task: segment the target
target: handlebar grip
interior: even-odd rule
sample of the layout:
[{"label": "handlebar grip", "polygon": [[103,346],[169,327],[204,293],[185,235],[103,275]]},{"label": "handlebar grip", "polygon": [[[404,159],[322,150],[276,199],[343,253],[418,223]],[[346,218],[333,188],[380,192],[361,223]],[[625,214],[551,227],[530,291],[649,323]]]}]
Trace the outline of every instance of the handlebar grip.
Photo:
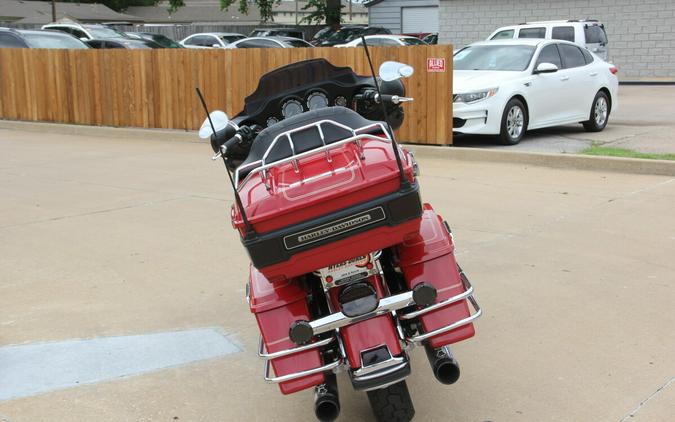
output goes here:
[{"label": "handlebar grip", "polygon": [[224,155],[227,156],[228,154],[227,155],[228,150],[232,150],[233,147],[242,141],[242,137],[241,135],[237,133],[227,141],[221,146],[221,150],[222,150]]}]

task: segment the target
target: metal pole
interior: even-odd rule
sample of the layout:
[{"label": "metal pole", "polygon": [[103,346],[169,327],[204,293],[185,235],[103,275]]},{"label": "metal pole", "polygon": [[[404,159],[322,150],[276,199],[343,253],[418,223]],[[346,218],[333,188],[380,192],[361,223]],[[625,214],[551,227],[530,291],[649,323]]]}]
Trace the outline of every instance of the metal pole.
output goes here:
[{"label": "metal pole", "polygon": [[295,24],[297,27],[298,23],[298,4],[299,0],[295,0]]},{"label": "metal pole", "polygon": [[352,0],[349,0],[349,20],[351,23],[352,19]]},{"label": "metal pole", "polygon": [[51,4],[52,14],[52,22],[56,22],[56,11],[55,0],[52,0],[52,6]]}]

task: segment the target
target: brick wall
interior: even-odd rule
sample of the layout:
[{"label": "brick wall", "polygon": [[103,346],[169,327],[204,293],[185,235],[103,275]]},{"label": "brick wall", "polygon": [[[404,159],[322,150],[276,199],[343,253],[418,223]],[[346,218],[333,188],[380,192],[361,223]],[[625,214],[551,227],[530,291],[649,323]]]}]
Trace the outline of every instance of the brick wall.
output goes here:
[{"label": "brick wall", "polygon": [[619,74],[622,80],[662,80],[675,81],[675,0],[570,0],[564,1],[542,0],[440,0],[440,27],[439,42],[455,44],[455,48],[477,41],[485,40],[497,27],[516,24],[528,21],[584,18],[597,19],[604,23],[609,42],[610,60],[619,67]]}]

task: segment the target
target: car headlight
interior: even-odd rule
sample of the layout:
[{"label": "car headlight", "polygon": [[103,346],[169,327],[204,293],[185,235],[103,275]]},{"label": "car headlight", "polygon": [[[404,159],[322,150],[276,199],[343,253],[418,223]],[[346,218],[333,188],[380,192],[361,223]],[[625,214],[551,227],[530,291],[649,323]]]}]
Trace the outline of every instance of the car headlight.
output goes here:
[{"label": "car headlight", "polygon": [[453,94],[453,103],[465,103],[469,104],[484,100],[493,96],[498,92],[498,88],[492,88],[486,90],[460,94]]}]

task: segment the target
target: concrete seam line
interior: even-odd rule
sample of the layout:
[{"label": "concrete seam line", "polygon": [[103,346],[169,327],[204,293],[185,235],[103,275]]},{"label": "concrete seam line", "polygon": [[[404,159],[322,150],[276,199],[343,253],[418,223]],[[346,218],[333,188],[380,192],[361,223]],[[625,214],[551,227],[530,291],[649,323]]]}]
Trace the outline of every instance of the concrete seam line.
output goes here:
[{"label": "concrete seam line", "polygon": [[639,159],[601,156],[589,156],[577,154],[551,154],[514,151],[499,151],[476,148],[448,147],[413,145],[404,145],[419,158],[426,158],[503,163],[520,164],[554,168],[617,172],[625,173],[675,176],[675,161]]},{"label": "concrete seam line", "polygon": [[641,408],[658,395],[662,392],[674,382],[675,382],[675,376],[655,390],[653,393],[639,403],[636,408],[632,410],[632,411],[618,422],[624,422],[633,417],[638,413]]}]

